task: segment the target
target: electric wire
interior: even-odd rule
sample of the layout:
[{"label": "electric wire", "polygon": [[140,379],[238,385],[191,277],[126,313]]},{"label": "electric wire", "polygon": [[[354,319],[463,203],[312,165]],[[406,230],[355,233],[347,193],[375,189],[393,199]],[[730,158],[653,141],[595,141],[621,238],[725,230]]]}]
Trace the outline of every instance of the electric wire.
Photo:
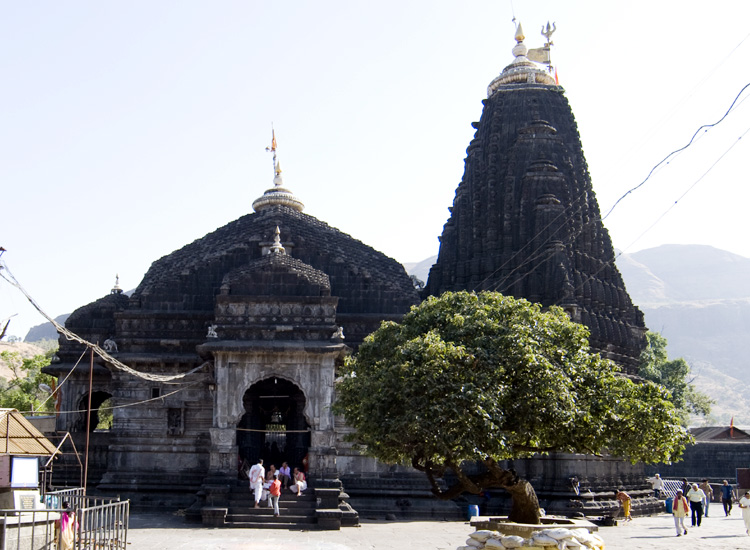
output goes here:
[{"label": "electric wire", "polygon": [[56,387],[40,405],[40,407],[45,405],[52,397],[59,393],[59,391],[64,385],[73,373],[85,355],[87,350],[84,350],[79,358],[62,381]]},{"label": "electric wire", "polygon": [[710,124],[705,124],[698,128],[686,145],[671,152],[653,167],[644,180],[621,196],[613,205],[607,213],[602,219],[602,221],[606,219],[621,201],[630,194],[644,185],[651,177],[656,169],[667,161],[673,156],[691,146],[697,136],[702,130],[714,127],[721,123],[730,113],[741,95],[750,86],[750,82],[742,88],[733,101],[729,108],[721,118],[715,122]]},{"label": "electric wire", "polygon": [[[723,60],[718,63],[674,108],[673,113],[663,118],[661,123],[657,124],[657,129],[660,124],[664,124],[676,111],[678,107],[686,101],[698,89],[709,80],[710,76],[718,70],[750,36],[750,34],[748,34],[725,56]],[[530,240],[520,249],[512,254],[510,258],[481,281],[473,290],[477,290],[477,287],[483,287],[485,283],[506,266],[520,253],[533,242],[536,236]],[[553,220],[545,227],[538,232],[541,233],[550,227],[561,216],[571,209],[567,205],[564,210]],[[511,274],[531,263],[528,259],[517,266],[504,278],[509,278]],[[611,213],[620,201],[627,195],[636,189],[637,187],[630,190],[613,205],[608,212],[607,216]],[[722,119],[732,110],[734,103],[748,85],[748,83],[737,95],[732,105]],[[660,165],[656,165],[652,170],[647,179],[638,186],[639,187],[645,183]],[[603,221],[600,212],[596,219],[590,221],[589,223],[594,223],[598,221]],[[496,290],[503,284],[502,280],[495,284],[494,289]],[[540,244],[537,250],[548,244],[549,240],[548,238],[544,243]],[[587,194],[588,190],[584,189],[579,198]],[[538,257],[540,256],[534,256],[537,251],[534,251],[530,256]],[[578,235],[585,227],[585,225],[579,230]],[[513,21],[515,24],[515,14],[513,14]],[[675,155],[675,156],[681,152],[680,149]],[[513,9],[512,0],[511,1],[511,9]],[[721,120],[713,124],[717,125]],[[700,127],[696,132],[696,134],[700,131]],[[527,273],[527,275],[533,272],[533,270]],[[525,275],[519,280],[522,280],[526,275]],[[651,132],[655,132],[654,128]],[[683,150],[687,148],[687,146],[683,148]],[[515,284],[516,280],[512,282]],[[576,234],[573,238],[577,237]],[[565,223],[567,224],[567,219]]]},{"label": "electric wire", "polygon": [[[587,281],[593,280],[602,270],[611,265],[641,238],[649,231],[707,176],[742,139],[750,132],[750,128],[748,128],[712,163],[710,167],[685,190],[657,219],[633,241],[626,247],[618,252],[611,260],[603,262],[603,265],[595,272],[587,277]],[[581,289],[584,282],[574,288],[574,294]],[[554,303],[559,306],[559,300]]]},{"label": "electric wire", "polygon": [[[642,186],[665,161],[681,153],[691,145],[702,129],[707,129],[715,126],[722,122],[732,111],[746,100],[747,96],[737,105],[737,101],[745,90],[750,86],[748,82],[737,94],[725,114],[715,123],[702,125],[693,135],[689,143],[683,147],[672,152],[651,169],[647,178],[637,186],[625,193],[610,209],[606,216],[599,215],[585,223],[567,239],[567,244],[571,244],[574,239],[578,237],[587,226],[604,220],[626,196]],[[575,205],[588,194],[588,189],[584,189],[574,201],[564,208],[562,212],[536,234],[533,238],[529,240],[517,251],[512,254],[510,258],[483,279],[475,288],[482,287],[501,270],[510,264],[512,260],[528,247],[545,231],[563,216],[568,214],[575,207],[577,212],[584,205]],[[532,274],[534,270],[528,271],[519,278],[509,280],[511,275],[520,269],[532,263],[546,252],[545,248],[549,243],[554,235],[550,235],[547,239],[542,242],[528,255],[526,259],[517,266],[505,277],[493,285],[493,289],[496,290],[505,284],[516,284]],[[562,224],[567,224],[572,218],[572,216],[564,220]]]},{"label": "electric wire", "polygon": [[58,332],[64,336],[70,341],[75,341],[85,346],[114,367],[142,379],[158,382],[167,382],[183,378],[201,370],[205,367],[212,364],[207,361],[196,367],[186,372],[172,375],[163,375],[140,372],[126,365],[113,357],[96,344],[90,342],[79,336],[58,323],[43,310],[17,280],[8,267],[6,262],[0,259],[0,276],[7,282],[21,291],[34,308],[56,328]]},{"label": "electric wire", "polygon": [[[105,407],[92,408],[91,411],[105,411],[135,406],[147,403],[149,402],[161,400],[188,389],[201,385],[201,382],[193,382],[173,391],[160,396],[124,404]],[[55,411],[55,414],[77,414],[90,412],[88,409],[80,409],[76,410]],[[41,411],[19,411],[23,414],[29,414],[38,413]]]},{"label": "electric wire", "polygon": [[750,36],[749,33],[717,64],[679,101],[674,103],[670,111],[663,116],[660,120],[639,138],[635,140],[633,145],[625,153],[618,157],[616,162],[611,165],[611,167],[604,172],[605,180],[609,172],[632,156],[637,151],[643,148],[656,133],[660,129],[671,119],[676,115],[679,110],[696,92],[699,89],[725,64]]}]

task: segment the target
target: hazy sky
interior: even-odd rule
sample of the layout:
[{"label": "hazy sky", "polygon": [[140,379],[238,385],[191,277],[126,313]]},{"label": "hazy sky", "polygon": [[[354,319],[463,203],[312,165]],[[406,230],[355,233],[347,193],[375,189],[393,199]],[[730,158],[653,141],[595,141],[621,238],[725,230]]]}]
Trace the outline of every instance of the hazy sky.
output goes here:
[{"label": "hazy sky", "polygon": [[[523,23],[528,47],[542,46],[541,26],[556,22],[552,59],[576,117],[599,204],[604,213],[671,151],[685,145],[700,126],[718,121],[750,78],[750,3],[746,0],[689,3],[673,1],[390,1],[371,2],[341,1],[33,1],[0,0],[0,183],[0,241],[8,267],[51,316],[69,312],[108,293],[118,272],[123,289],[136,288],[151,262],[251,211],[251,202],[273,184],[272,160],[265,150],[275,126],[285,184],[304,202],[308,213],[403,262],[418,261],[437,253],[438,241],[463,170],[464,156],[490,82],[512,59],[514,16]],[[750,88],[741,95],[733,112],[624,200],[605,221],[616,247],[630,252],[667,243],[709,244],[750,258],[748,172],[741,163],[749,154],[750,112]],[[16,313],[9,332],[23,337],[30,326],[44,322],[19,292],[0,279],[0,320]]]}]

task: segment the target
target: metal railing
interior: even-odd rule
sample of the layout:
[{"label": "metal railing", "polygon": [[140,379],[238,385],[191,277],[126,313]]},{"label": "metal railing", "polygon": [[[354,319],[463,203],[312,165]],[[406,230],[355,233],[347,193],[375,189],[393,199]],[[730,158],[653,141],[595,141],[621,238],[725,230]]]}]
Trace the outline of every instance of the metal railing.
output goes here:
[{"label": "metal railing", "polygon": [[44,510],[11,509],[7,510],[0,510],[0,550],[32,550],[53,549],[52,544],[55,538],[54,522],[59,518],[59,510]]},{"label": "metal railing", "polygon": [[[129,520],[129,501],[121,501],[117,498],[90,497],[81,494],[82,489],[70,489],[46,494],[44,498],[48,508],[31,510],[25,509],[0,510],[0,550],[52,550],[56,537],[56,523],[62,512],[74,513],[76,534],[73,548],[77,550],[92,550],[104,548],[111,550],[125,550],[127,545],[127,535]],[[70,509],[64,510],[61,507],[63,500],[70,504]]]}]

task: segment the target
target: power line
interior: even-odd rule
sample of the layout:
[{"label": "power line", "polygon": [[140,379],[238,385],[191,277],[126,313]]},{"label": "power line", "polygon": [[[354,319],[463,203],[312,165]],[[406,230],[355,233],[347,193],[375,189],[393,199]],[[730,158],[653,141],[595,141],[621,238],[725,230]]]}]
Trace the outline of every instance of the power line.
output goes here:
[{"label": "power line", "polygon": [[35,309],[55,327],[59,333],[66,337],[70,341],[75,341],[94,351],[97,355],[116,368],[139,378],[151,381],[164,382],[180,379],[199,371],[205,367],[212,364],[207,361],[195,368],[183,373],[172,375],[162,375],[140,372],[128,366],[111,356],[96,344],[90,342],[79,336],[58,323],[54,319],[47,315],[13,275],[4,261],[0,259],[0,276],[10,284],[20,290]]},{"label": "power line", "polygon": [[629,190],[618,199],[602,219],[602,221],[606,219],[623,199],[629,194],[643,186],[651,177],[656,169],[666,162],[672,157],[690,147],[694,141],[696,137],[702,130],[714,127],[721,123],[727,117],[734,107],[739,98],[746,89],[750,86],[750,82],[741,89],[732,102],[729,108],[719,120],[710,124],[705,124],[697,129],[687,144],[682,147],[671,152],[652,168],[644,180],[639,184]]}]

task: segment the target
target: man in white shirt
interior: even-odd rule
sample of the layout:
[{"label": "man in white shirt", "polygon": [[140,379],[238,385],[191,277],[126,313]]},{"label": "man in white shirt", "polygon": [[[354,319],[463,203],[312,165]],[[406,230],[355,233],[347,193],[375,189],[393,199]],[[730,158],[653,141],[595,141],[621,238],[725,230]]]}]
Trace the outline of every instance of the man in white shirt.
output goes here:
[{"label": "man in white shirt", "polygon": [[263,486],[265,475],[265,470],[263,466],[263,460],[258,458],[258,463],[252,466],[249,473],[249,488],[254,491],[255,508],[259,508],[259,504],[263,490]]},{"label": "man in white shirt", "polygon": [[743,497],[739,501],[739,507],[741,508],[744,522],[746,529],[746,534],[750,535],[750,491],[746,491]]},{"label": "man in white shirt", "polygon": [[652,477],[646,479],[651,483],[655,498],[659,499],[664,486],[663,480],[658,473]]},{"label": "man in white shirt", "polygon": [[703,513],[703,502],[706,497],[704,492],[699,487],[697,483],[694,483],[686,495],[690,505],[692,525],[700,527]]}]

